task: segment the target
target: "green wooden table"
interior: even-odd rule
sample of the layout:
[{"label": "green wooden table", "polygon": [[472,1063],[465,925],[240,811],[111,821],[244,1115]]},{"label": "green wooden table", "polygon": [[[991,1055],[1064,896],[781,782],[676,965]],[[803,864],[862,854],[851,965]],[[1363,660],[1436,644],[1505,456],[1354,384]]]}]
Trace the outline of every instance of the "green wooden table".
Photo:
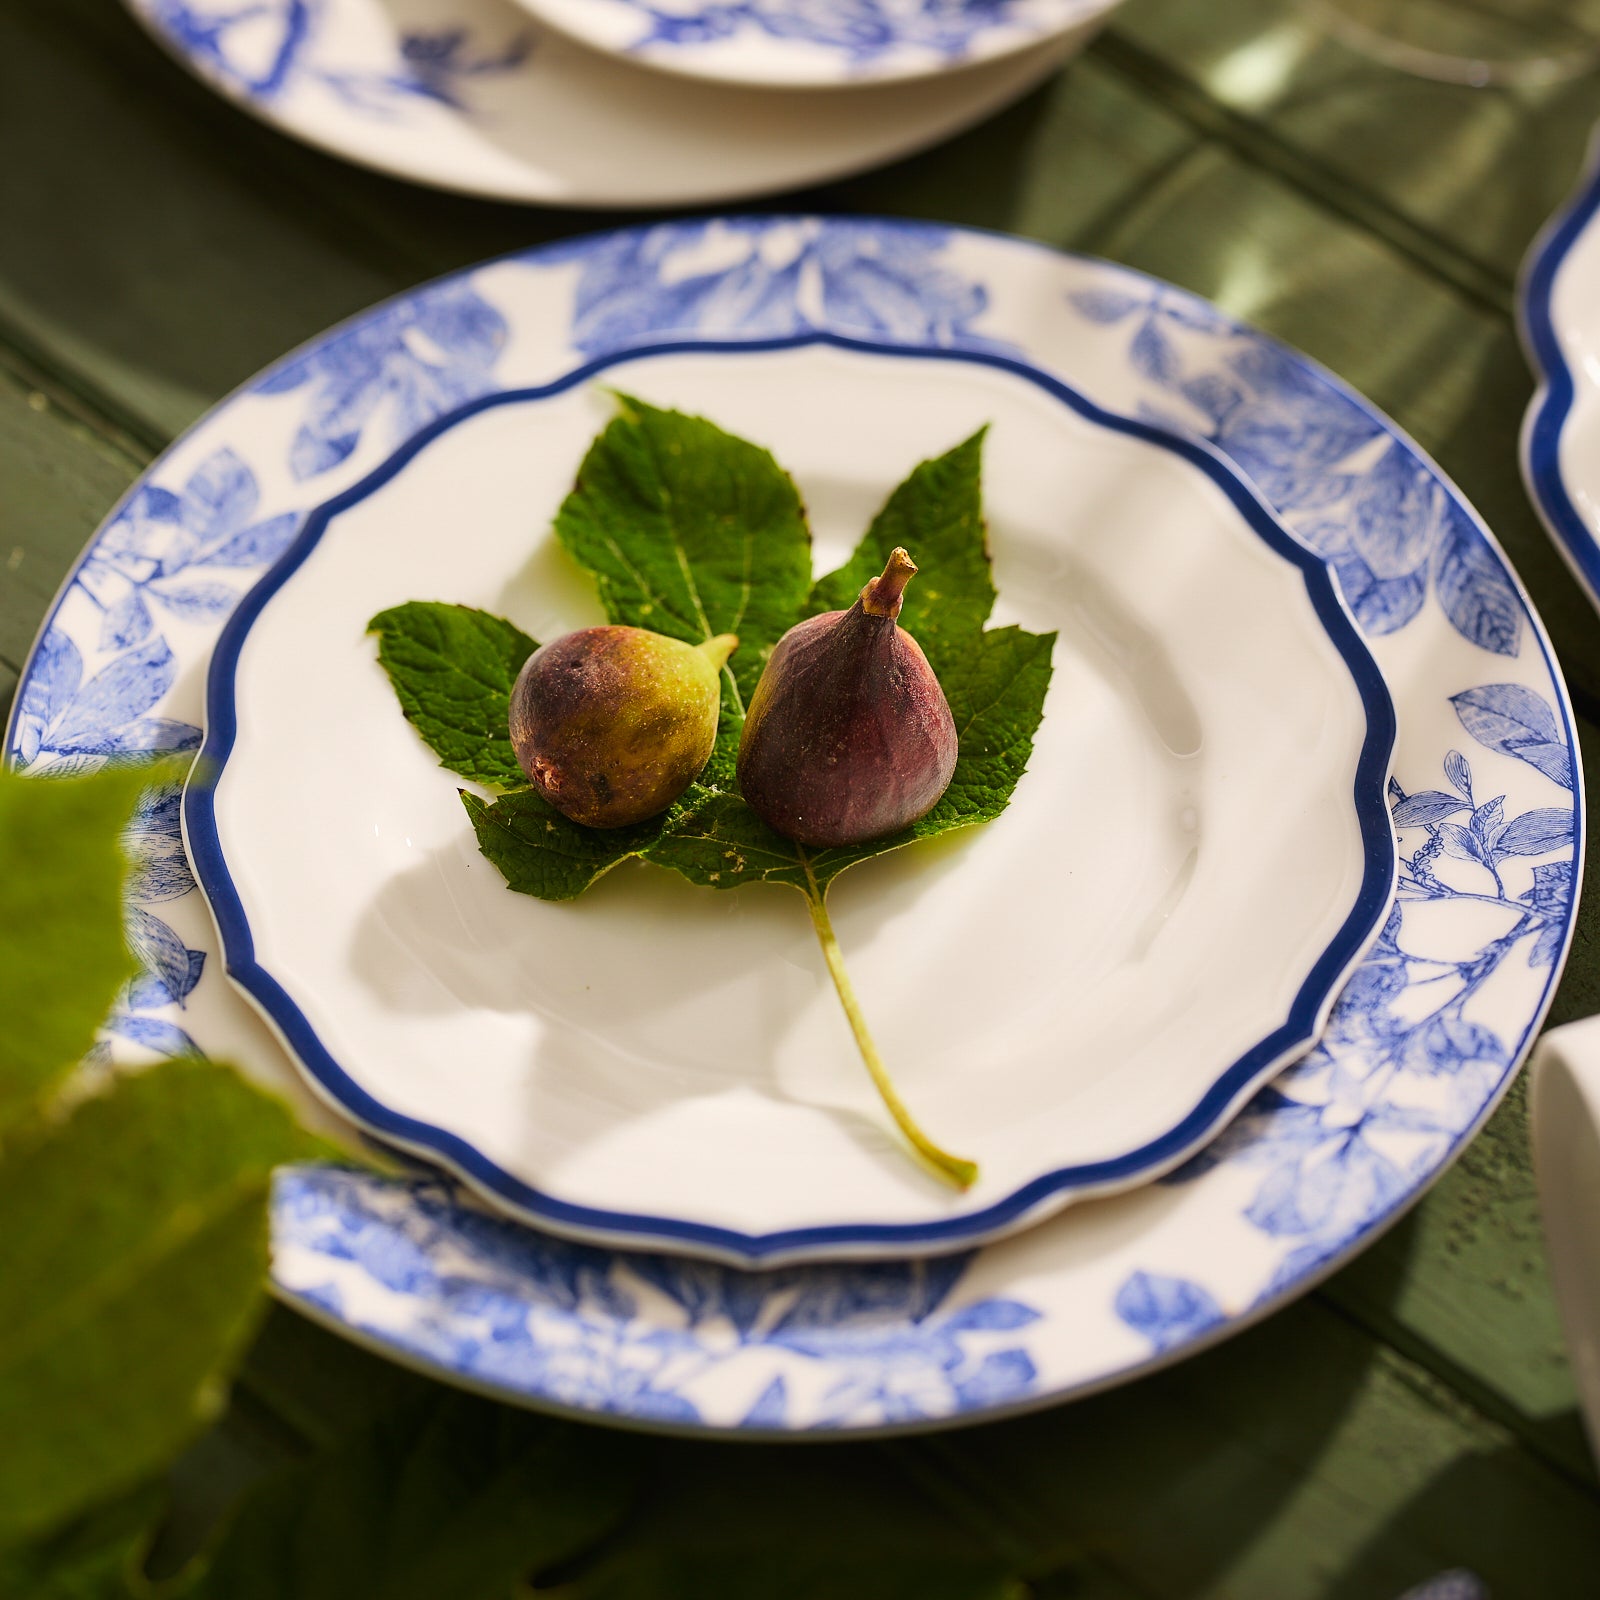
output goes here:
[{"label": "green wooden table", "polygon": [[[1520,1084],[1458,1164],[1396,1229],[1317,1292],[1223,1347],[1115,1392],[1024,1419],[905,1442],[780,1447],[637,1440],[620,1447],[643,1485],[635,1512],[596,1560],[620,1571],[678,1573],[675,1586],[622,1592],[778,1597],[785,1551],[822,1549],[890,1573],[908,1551],[998,1561],[1020,1576],[1017,1596],[1382,1600],[1447,1567],[1471,1568],[1500,1600],[1600,1593],[1600,1490],[1578,1419],[1544,1260]],[[998,228],[1126,262],[1192,288],[1322,360],[1400,421],[1464,488],[1508,549],[1552,632],[1576,702],[1591,785],[1600,755],[1600,626],[1528,507],[1516,468],[1516,432],[1532,387],[1513,330],[1514,273],[1530,238],[1573,183],[1600,106],[1600,76],[1528,93],[1466,90],[1399,77],[1320,36],[1293,0],[1132,0],[1084,57],[1022,103],[946,146],[883,171],[781,202],[831,211],[905,214]],[[609,223],[612,216],[509,208],[425,192],[350,168],[287,141],[216,100],[156,52],[113,0],[7,0],[0,13],[0,703],[3,707],[53,589],[111,501],[173,434],[283,350],[372,301],[480,257]],[[154,1560],[172,1566],[252,1478],[350,1440],[376,1419],[468,1404],[277,1309],[269,1318],[222,1418],[175,1469],[176,1511]],[[1600,1011],[1599,896],[1591,892],[1551,1021]]]}]

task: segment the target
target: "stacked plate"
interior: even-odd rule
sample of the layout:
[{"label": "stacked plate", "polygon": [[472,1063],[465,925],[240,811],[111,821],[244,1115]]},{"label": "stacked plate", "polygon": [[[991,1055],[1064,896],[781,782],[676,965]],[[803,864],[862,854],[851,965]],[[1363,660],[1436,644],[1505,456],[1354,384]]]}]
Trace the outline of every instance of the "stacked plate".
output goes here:
[{"label": "stacked plate", "polygon": [[956,132],[1024,94],[1081,47],[1120,0],[402,0],[126,0],[135,14],[178,59],[238,103],[287,131],[347,159],[417,181],[506,200],[584,206],[668,206],[734,199],[814,183],[889,162]]},{"label": "stacked plate", "polygon": [[[130,1048],[203,1048],[282,1086],[305,1081],[337,1116],[429,1164],[409,1180],[330,1166],[283,1173],[274,1199],[275,1283],[283,1297],[362,1341],[502,1397],[662,1426],[775,1433],[936,1425],[1054,1401],[1201,1347],[1312,1284],[1394,1218],[1448,1162],[1504,1092],[1548,1004],[1570,935],[1581,826],[1569,704],[1544,633],[1494,542],[1456,491],[1395,427],[1313,364],[1184,293],[1122,269],[987,235],[886,221],[745,217],[659,224],[518,255],[428,286],[332,331],[227,400],[155,465],[96,537],[49,618],[23,681],[7,752],[41,775],[204,739],[210,783],[176,805],[151,812],[132,915],[150,971],[109,1027]],[[600,619],[593,591],[557,558],[549,523],[617,389],[710,417],[769,447],[797,478],[828,571],[906,471],[987,423],[986,500],[1002,622],[1060,632],[1043,723],[1012,805],[994,822],[856,867],[830,900],[841,943],[902,1092],[934,1135],[980,1161],[982,1180],[961,1195],[909,1162],[865,1081],[799,906],[779,887],[718,894],[634,864],[571,904],[511,896],[477,849],[450,782],[399,715],[364,628],[374,612],[416,598],[495,610],[540,639]]]}]

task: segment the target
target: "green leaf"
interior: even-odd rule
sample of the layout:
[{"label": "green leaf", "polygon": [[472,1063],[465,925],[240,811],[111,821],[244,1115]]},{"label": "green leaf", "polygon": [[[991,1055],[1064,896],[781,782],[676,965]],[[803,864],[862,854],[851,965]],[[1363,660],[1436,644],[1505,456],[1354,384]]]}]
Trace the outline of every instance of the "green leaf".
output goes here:
[{"label": "green leaf", "polygon": [[588,1548],[623,1516],[633,1496],[638,1448],[624,1438],[434,1389],[336,1448],[267,1482],[248,1499],[184,1600],[495,1600],[506,1600],[519,1579]]},{"label": "green leaf", "polygon": [[576,486],[558,512],[554,531],[565,548],[596,580],[610,621],[651,629],[696,644],[721,633],[735,633],[741,641],[725,672],[725,711],[740,723],[771,646],[798,618],[811,581],[810,535],[797,489],[768,451],[725,432],[708,421],[621,396],[619,414],[596,440],[581,465]]},{"label": "green leaf", "polygon": [[805,604],[804,615],[849,608],[867,582],[880,574],[896,546],[905,548],[921,570],[906,592],[899,622],[918,640],[941,679],[947,667],[957,662],[988,619],[996,597],[982,511],[981,482],[982,447],[988,429],[982,429],[942,456],[922,462],[890,496],[846,565],[816,581]]},{"label": "green leaf", "polygon": [[44,1531],[80,1510],[149,1476],[216,1406],[228,1366],[255,1323],[266,1266],[266,1198],[272,1167],[314,1148],[282,1105],[245,1084],[229,1067],[186,1058],[118,1079],[108,1091],[82,1102],[70,1115],[17,1124],[0,1165],[0,1217],[5,1218],[5,1245],[0,1254],[0,1415],[6,1418],[4,1449],[0,1449],[0,1546]]},{"label": "green leaf", "polygon": [[379,636],[378,658],[391,680],[406,715],[446,768],[474,782],[497,788],[518,788],[527,781],[516,759],[508,732],[510,694],[520,668],[537,647],[534,641],[508,621],[482,610],[439,602],[411,602],[377,614],[367,628]]},{"label": "green leaf", "polygon": [[148,769],[118,769],[88,777],[43,781],[0,770],[0,1013],[7,1021],[0,1047],[0,1133],[69,1072],[89,1049],[120,985],[137,971],[122,932],[121,895],[127,868],[119,836],[153,777]]},{"label": "green leaf", "polygon": [[[664,817],[620,829],[593,829],[570,821],[532,789],[522,789],[487,803],[467,790],[459,792],[483,853],[501,872],[511,889],[553,901],[573,899],[622,861],[642,854],[659,839],[667,823]],[[702,791],[693,785],[666,817],[679,815]]]}]

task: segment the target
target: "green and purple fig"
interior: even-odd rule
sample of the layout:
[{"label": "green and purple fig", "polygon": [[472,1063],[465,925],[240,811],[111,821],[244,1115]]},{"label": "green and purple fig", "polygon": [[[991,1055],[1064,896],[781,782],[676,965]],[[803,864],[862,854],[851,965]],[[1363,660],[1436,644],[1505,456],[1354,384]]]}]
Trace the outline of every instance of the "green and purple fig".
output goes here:
[{"label": "green and purple fig", "polygon": [[853,607],[809,618],[789,630],[776,644],[749,705],[738,758],[737,775],[744,800],[775,830],[805,845],[828,847],[862,843],[901,830],[931,810],[946,790],[957,762],[958,737],[946,698],[920,646],[898,623],[905,587],[918,569],[903,548],[894,549],[882,574],[865,585]]},{"label": "green and purple fig", "polygon": [[739,642],[734,635],[720,635],[697,646],[642,629],[618,625],[583,628],[542,645],[525,663],[511,692],[509,733],[519,763],[536,791],[572,821],[595,828],[616,828],[639,822],[664,810],[694,780],[712,754],[720,711],[720,671]]}]

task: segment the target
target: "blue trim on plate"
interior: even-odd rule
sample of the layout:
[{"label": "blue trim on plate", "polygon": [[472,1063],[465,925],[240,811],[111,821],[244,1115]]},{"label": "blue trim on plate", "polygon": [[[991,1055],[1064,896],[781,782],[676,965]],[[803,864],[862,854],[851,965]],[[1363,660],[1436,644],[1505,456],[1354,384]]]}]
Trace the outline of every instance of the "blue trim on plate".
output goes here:
[{"label": "blue trim on plate", "polygon": [[1600,170],[1593,170],[1574,201],[1533,250],[1523,282],[1520,303],[1525,343],[1543,384],[1530,410],[1524,436],[1524,470],[1528,488],[1547,527],[1595,605],[1600,607],[1600,542],[1573,502],[1560,469],[1560,440],[1575,401],[1575,378],[1565,361],[1550,309],[1555,280],[1571,249],[1600,210]]},{"label": "blue trim on plate", "polygon": [[[579,367],[551,384],[483,396],[433,421],[367,477],[311,513],[294,543],[239,604],[217,637],[207,683],[207,732],[198,769],[212,774],[212,785],[191,784],[183,795],[185,830],[195,873],[216,918],[228,973],[261,1007],[312,1077],[361,1124],[405,1147],[437,1158],[476,1185],[557,1230],[663,1245],[686,1244],[753,1264],[786,1252],[869,1245],[957,1249],[1020,1219],[1048,1198],[1070,1189],[1109,1186],[1174,1164],[1211,1133],[1257,1082],[1318,1032],[1320,1016],[1388,910],[1398,867],[1384,790],[1396,729],[1396,712],[1385,683],[1324,562],[1283,527],[1253,488],[1213,447],[1149,423],[1107,412],[1065,384],[1014,358],[982,351],[898,346],[819,332],[768,340],[675,340],[614,352]],[[985,1210],[938,1222],[897,1225],[834,1225],[754,1235],[703,1224],[580,1206],[558,1200],[508,1174],[455,1134],[390,1110],[347,1076],[285,989],[256,960],[250,927],[223,855],[215,823],[214,791],[237,737],[234,682],[244,639],[267,603],[308,558],[334,518],[388,483],[437,436],[481,411],[554,397],[623,362],[681,353],[748,354],[817,345],[895,358],[964,362],[1004,370],[1031,382],[1095,424],[1168,450],[1208,474],[1267,546],[1300,569],[1313,609],[1354,679],[1368,723],[1352,789],[1363,839],[1364,873],[1355,905],[1302,984],[1284,1022],[1233,1063],[1189,1113],[1164,1136],[1113,1160],[1062,1168],[1039,1177]]]}]

